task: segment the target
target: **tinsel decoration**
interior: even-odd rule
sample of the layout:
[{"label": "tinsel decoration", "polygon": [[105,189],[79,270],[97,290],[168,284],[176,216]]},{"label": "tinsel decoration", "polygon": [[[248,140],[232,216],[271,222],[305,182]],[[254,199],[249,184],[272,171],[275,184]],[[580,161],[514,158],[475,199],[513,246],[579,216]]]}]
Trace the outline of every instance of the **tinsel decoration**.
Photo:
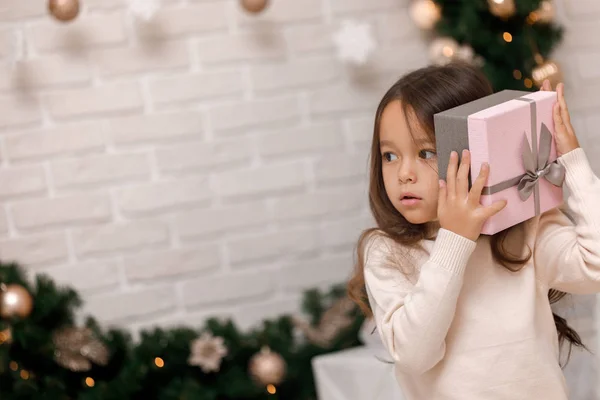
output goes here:
[{"label": "tinsel decoration", "polygon": [[93,363],[103,366],[107,364],[109,360],[109,352],[107,347],[99,340],[95,336],[90,328],[85,327],[81,328],[73,327],[67,327],[56,332],[53,336],[53,342],[55,347],[54,358],[59,365],[65,368],[75,372],[87,371],[91,369]]}]

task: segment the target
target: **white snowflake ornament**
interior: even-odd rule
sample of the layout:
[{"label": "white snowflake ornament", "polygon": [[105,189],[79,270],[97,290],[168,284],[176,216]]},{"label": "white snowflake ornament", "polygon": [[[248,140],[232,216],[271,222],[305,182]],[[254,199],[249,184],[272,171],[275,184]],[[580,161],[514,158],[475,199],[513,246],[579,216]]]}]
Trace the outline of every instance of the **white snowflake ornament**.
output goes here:
[{"label": "white snowflake ornament", "polygon": [[201,336],[190,343],[190,355],[188,359],[188,364],[200,367],[204,373],[214,372],[218,372],[223,358],[227,355],[228,351],[224,343],[224,339],[221,337],[216,337],[208,332],[204,332]]},{"label": "white snowflake ornament", "polygon": [[373,35],[371,24],[360,22],[350,20],[342,21],[340,29],[333,35],[333,40],[337,48],[337,53],[340,60],[354,64],[359,65],[365,64],[372,53],[376,48],[376,42]]},{"label": "white snowflake ornament", "polygon": [[132,14],[136,17],[141,19],[147,21],[151,20],[156,14],[161,7],[160,0],[129,0],[129,9]]}]

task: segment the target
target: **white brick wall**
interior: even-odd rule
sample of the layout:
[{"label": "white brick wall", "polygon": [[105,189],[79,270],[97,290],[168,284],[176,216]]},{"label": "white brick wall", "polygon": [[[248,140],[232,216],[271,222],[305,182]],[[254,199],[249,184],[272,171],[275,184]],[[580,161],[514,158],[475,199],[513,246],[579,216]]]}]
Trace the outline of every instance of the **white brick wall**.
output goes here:
[{"label": "white brick wall", "polygon": [[[352,249],[361,229],[370,224],[366,198],[367,157],[374,109],[384,90],[400,75],[427,62],[427,43],[408,17],[408,0],[275,0],[264,14],[250,16],[241,11],[236,0],[163,0],[163,8],[152,22],[137,21],[126,11],[126,0],[86,0],[78,21],[60,25],[47,16],[44,1],[0,0],[0,57],[7,57],[14,33],[26,38],[28,58],[15,67],[0,63],[0,255],[4,260],[16,259],[33,271],[44,271],[82,291],[88,311],[103,321],[133,328],[181,323],[197,326],[208,315],[231,315],[246,328],[265,316],[298,310],[301,290],[346,279],[352,265]],[[596,137],[600,101],[599,44],[600,2],[593,0],[556,0],[559,20],[566,28],[566,40],[555,55],[566,75],[568,97],[578,135],[600,173],[600,142]],[[337,61],[331,36],[345,17],[373,22],[379,46],[369,66],[351,69]],[[575,299],[581,305],[571,317],[589,343],[596,333],[595,297]],[[590,360],[580,355],[574,371]]]}]

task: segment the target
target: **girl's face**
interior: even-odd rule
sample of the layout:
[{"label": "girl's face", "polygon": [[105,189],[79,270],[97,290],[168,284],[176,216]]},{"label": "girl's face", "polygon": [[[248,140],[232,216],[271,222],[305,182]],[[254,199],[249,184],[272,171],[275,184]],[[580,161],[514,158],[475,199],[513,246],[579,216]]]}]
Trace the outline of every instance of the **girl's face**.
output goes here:
[{"label": "girl's face", "polygon": [[[419,126],[411,112],[406,116],[399,101],[394,101],[386,106],[381,116],[379,133],[380,145],[380,153],[382,157],[382,172],[385,189],[388,197],[391,202],[407,221],[413,224],[423,224],[437,219],[437,212],[439,181],[437,169],[437,157],[435,151],[435,145],[424,130]],[[412,133],[409,127],[409,121],[414,121],[411,125]]]}]

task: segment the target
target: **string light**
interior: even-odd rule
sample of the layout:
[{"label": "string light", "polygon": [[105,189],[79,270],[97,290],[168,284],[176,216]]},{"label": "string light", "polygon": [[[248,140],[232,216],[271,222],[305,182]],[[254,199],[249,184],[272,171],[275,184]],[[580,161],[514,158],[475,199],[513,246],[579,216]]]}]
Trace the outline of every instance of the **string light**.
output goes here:
[{"label": "string light", "polygon": [[524,80],[524,84],[526,88],[531,88],[533,85],[533,81],[531,79],[527,78]]},{"label": "string light", "polygon": [[18,363],[14,361],[11,361],[9,364],[9,368],[14,371],[17,371],[18,369]]},{"label": "string light", "polygon": [[513,37],[512,36],[509,32],[504,32],[503,35],[503,39],[507,42],[509,43],[512,42]]},{"label": "string light", "polygon": [[29,372],[25,370],[21,370],[20,373],[20,377],[25,380],[29,379],[30,374],[29,373]]},{"label": "string light", "polygon": [[522,79],[522,75],[521,71],[517,70],[514,70],[513,73],[513,77],[518,80]]},{"label": "string light", "polygon": [[158,357],[156,357],[154,361],[156,366],[160,368],[164,367],[164,360],[162,358]]},{"label": "string light", "polygon": [[93,378],[89,377],[88,376],[85,380],[85,384],[89,387],[94,387],[95,385],[95,380]]},{"label": "string light", "polygon": [[275,394],[276,392],[276,387],[272,384],[268,384],[266,388],[268,393],[271,394]]}]

